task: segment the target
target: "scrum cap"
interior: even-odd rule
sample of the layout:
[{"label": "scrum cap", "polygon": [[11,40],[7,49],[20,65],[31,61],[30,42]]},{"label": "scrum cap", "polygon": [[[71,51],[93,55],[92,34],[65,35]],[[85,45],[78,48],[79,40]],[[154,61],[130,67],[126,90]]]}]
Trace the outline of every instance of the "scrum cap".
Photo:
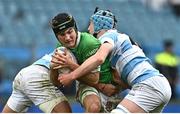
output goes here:
[{"label": "scrum cap", "polygon": [[91,20],[93,21],[94,27],[94,32],[97,33],[101,30],[104,29],[108,30],[114,28],[117,22],[117,20],[115,18],[114,14],[112,13],[108,10],[100,10],[96,12],[91,16]]},{"label": "scrum cap", "polygon": [[76,23],[72,15],[65,13],[60,13],[54,17],[51,22],[51,26],[56,36],[58,33],[62,33],[69,28],[72,27],[77,31],[77,28]]}]

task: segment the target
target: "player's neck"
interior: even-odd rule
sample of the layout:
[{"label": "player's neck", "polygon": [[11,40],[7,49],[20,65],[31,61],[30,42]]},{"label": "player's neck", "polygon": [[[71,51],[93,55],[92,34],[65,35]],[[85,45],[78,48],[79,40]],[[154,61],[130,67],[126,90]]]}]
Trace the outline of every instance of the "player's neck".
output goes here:
[{"label": "player's neck", "polygon": [[101,37],[106,31],[107,33],[107,30],[103,30],[99,31],[99,33],[97,34],[97,38]]}]

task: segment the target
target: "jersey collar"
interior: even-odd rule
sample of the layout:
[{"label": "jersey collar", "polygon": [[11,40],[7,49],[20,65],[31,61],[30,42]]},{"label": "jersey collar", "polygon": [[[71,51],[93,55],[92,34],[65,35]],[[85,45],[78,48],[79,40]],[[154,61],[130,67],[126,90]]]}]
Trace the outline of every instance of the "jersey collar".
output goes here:
[{"label": "jersey collar", "polygon": [[80,35],[81,37],[81,32],[78,31],[78,35],[75,47],[77,47],[78,46],[80,42],[80,37],[81,39]]}]

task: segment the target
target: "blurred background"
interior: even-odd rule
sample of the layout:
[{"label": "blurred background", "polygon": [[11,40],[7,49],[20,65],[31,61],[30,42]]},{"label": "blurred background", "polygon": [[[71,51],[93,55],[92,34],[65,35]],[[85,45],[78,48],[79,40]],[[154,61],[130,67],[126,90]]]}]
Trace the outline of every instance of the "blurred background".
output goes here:
[{"label": "blurred background", "polygon": [[[170,40],[173,44],[173,49],[174,53],[177,57],[176,66],[179,69],[180,44],[180,0],[0,0],[0,112],[10,95],[12,91],[12,82],[17,73],[24,67],[29,65],[33,63],[33,62],[47,53],[51,52],[55,48],[57,41],[49,25],[49,21],[59,12],[68,12],[72,14],[77,22],[77,24],[79,31],[87,31],[90,16],[93,14],[95,7],[99,7],[101,9],[108,9],[114,13],[118,21],[117,29],[121,32],[127,34],[140,44],[142,48],[148,57],[152,60],[152,64],[155,65],[156,61],[155,60],[156,55],[164,50],[164,40]],[[176,94],[168,105],[163,112],[180,112],[180,109],[176,109],[180,106],[180,79],[177,75],[174,83],[175,87],[174,89]],[[83,110],[80,105],[74,99],[75,87],[73,86],[65,90],[63,90],[66,95],[72,99],[71,102],[74,112],[82,112]],[[29,112],[42,112],[34,106],[30,108]]]}]

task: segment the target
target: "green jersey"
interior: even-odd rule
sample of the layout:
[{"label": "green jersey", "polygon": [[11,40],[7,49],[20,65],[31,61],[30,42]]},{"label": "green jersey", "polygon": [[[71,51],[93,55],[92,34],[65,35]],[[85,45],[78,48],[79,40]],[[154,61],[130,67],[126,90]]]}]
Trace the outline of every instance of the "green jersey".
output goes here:
[{"label": "green jersey", "polygon": [[[101,44],[100,41],[93,36],[87,33],[82,33],[78,32],[78,37],[76,42],[76,46],[75,47],[70,49],[75,56],[78,62],[78,64],[81,64],[87,59],[96,53],[99,48]],[[107,57],[104,63],[101,65],[100,70],[100,77],[99,82],[104,83],[111,83],[112,81],[112,75],[109,59],[109,57]],[[60,47],[60,44],[59,45]]]}]

